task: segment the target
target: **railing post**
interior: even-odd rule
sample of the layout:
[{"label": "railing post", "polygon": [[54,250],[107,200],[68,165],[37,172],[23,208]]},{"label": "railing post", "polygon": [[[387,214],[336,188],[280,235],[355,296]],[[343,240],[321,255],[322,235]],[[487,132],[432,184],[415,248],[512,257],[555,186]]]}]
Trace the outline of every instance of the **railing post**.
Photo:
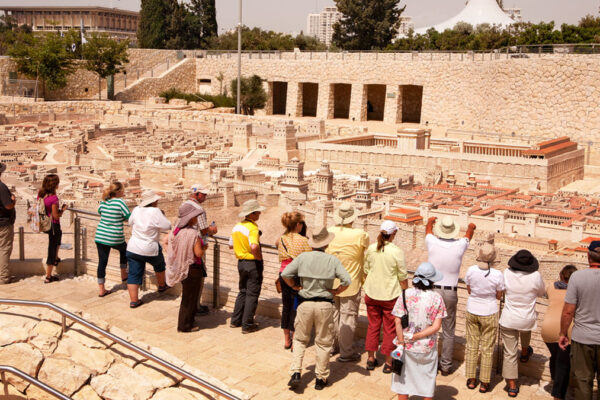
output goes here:
[{"label": "railing post", "polygon": [[167,72],[169,70],[170,66],[170,61],[171,60],[167,59]]},{"label": "railing post", "polygon": [[137,80],[141,79],[140,78],[140,72],[138,68],[137,70]]},{"label": "railing post", "polygon": [[25,252],[24,245],[25,247],[24,233],[24,229],[21,225],[18,230],[19,242],[19,260],[24,262],[25,258]]},{"label": "railing post", "polygon": [[86,260],[88,259],[87,254],[87,227],[83,227],[81,231],[81,241],[82,245],[81,256],[82,260]]},{"label": "railing post", "polygon": [[152,67],[150,73],[151,77],[153,77],[153,69]]},{"label": "railing post", "polygon": [[220,306],[220,246],[217,240],[215,239],[214,247],[213,252],[213,308],[218,309]]},{"label": "railing post", "polygon": [[127,76],[128,75],[124,74],[124,86],[126,89],[127,85]]},{"label": "railing post", "polygon": [[74,223],[74,275],[79,277],[79,273],[81,261],[81,234],[80,217],[76,215]]},{"label": "railing post", "polygon": [[3,386],[3,393],[7,394],[8,392],[8,383],[5,378],[5,373],[4,371],[0,371],[0,378],[2,382]]}]

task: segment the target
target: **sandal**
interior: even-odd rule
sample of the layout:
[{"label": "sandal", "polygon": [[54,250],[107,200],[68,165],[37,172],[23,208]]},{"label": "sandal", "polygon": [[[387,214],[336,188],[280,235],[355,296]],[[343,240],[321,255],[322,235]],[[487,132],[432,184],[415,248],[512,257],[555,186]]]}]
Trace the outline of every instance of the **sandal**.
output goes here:
[{"label": "sandal", "polygon": [[523,363],[527,363],[532,355],[533,355],[533,348],[530,346],[528,346],[526,355],[521,354],[520,358],[519,360]]},{"label": "sandal", "polygon": [[389,374],[393,372],[392,367],[392,366],[385,363],[382,372],[385,374]]},{"label": "sandal", "polygon": [[490,388],[490,384],[489,382],[487,383],[481,382],[480,385],[479,392],[482,393],[486,393],[488,392]]},{"label": "sandal", "polygon": [[112,290],[105,290],[105,292],[103,293],[98,295],[98,297],[104,297],[112,293]]},{"label": "sandal", "polygon": [[508,391],[508,396],[512,398],[518,397],[517,396],[519,392],[519,388],[510,388],[509,386]]},{"label": "sandal", "polygon": [[46,276],[45,280],[44,281],[45,284],[53,282],[59,281],[59,277],[57,275],[53,275],[49,277]]},{"label": "sandal", "polygon": [[377,359],[372,360],[374,361],[367,360],[367,364],[366,369],[370,371],[374,370],[376,366],[380,365],[379,364],[377,360]]},{"label": "sandal", "polygon": [[169,287],[166,283],[165,285],[159,286],[158,285],[158,290],[156,290],[160,293],[164,292],[169,289],[170,289],[170,285]]},{"label": "sandal", "polygon": [[142,305],[143,303],[141,299],[135,302],[130,302],[130,308],[136,308]]},{"label": "sandal", "polygon": [[291,349],[293,345],[293,343],[288,344],[290,345],[285,344],[287,345],[284,345],[284,349],[287,350]]},{"label": "sandal", "polygon": [[[477,379],[473,378],[468,378],[470,379],[467,379],[466,385],[468,389],[473,390],[477,387]],[[482,384],[483,386],[483,383]]]},{"label": "sandal", "polygon": [[126,276],[126,277],[122,279],[122,283],[126,283],[128,279],[128,276]]}]

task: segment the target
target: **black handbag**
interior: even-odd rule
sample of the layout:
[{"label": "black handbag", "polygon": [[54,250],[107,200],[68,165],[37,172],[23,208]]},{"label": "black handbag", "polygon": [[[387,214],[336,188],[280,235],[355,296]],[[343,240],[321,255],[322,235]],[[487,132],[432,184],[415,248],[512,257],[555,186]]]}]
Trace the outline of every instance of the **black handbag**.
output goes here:
[{"label": "black handbag", "polygon": [[403,367],[403,363],[404,364],[402,360],[393,358],[392,361],[392,372],[398,375],[401,375]]},{"label": "black handbag", "polygon": [[405,290],[402,290],[403,303],[404,307],[405,313],[406,314],[401,317],[401,325],[403,329],[407,328],[409,324],[409,320],[408,311],[406,304],[405,294]]}]

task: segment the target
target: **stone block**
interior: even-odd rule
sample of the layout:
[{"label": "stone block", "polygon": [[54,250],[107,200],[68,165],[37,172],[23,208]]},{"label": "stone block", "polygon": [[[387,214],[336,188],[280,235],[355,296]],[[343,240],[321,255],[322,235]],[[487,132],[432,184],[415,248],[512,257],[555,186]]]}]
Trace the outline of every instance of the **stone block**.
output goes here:
[{"label": "stone block", "polygon": [[72,396],[74,400],[102,400],[94,390],[88,385],[82,387],[79,391]]},{"label": "stone block", "polygon": [[154,392],[154,387],[151,381],[144,376],[139,374],[129,367],[121,363],[117,363],[112,366],[105,375],[93,377],[90,384],[93,389],[100,397],[115,400],[146,400],[150,398]]},{"label": "stone block", "polygon": [[183,379],[176,374],[172,374],[167,370],[163,367],[153,362],[145,362],[134,367],[134,371],[139,374],[144,376],[150,380],[155,389],[160,389],[169,387],[174,385]]},{"label": "stone block", "polygon": [[55,355],[45,359],[40,369],[38,377],[41,381],[45,383],[64,394],[70,396],[81,388],[89,378],[92,372],[91,370],[75,362],[71,359],[58,357]]},{"label": "stone block", "polygon": [[[41,352],[29,344],[25,343],[17,343],[3,347],[0,353],[0,365],[8,365],[19,369],[25,373],[33,377],[37,377],[38,370],[43,360],[43,356]],[[11,374],[7,374],[6,377],[7,382],[15,386],[19,391],[24,392],[29,385],[29,383]]]},{"label": "stone block", "polygon": [[70,359],[72,363],[77,363],[90,369],[93,375],[97,375],[105,373],[114,362],[115,358],[112,354],[112,352],[104,349],[90,348],[78,341],[68,337],[64,337],[59,344],[54,353],[54,356],[59,356]]}]

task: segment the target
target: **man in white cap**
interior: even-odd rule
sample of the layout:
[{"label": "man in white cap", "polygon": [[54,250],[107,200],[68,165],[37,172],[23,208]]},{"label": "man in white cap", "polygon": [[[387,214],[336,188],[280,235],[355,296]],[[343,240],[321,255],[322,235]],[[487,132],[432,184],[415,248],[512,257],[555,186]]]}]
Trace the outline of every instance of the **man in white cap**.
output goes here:
[{"label": "man in white cap", "polygon": [[327,253],[334,255],[339,259],[353,281],[348,289],[341,294],[335,296],[334,323],[336,327],[336,344],[334,341],[334,354],[339,346],[340,357],[336,361],[341,362],[351,362],[360,360],[360,354],[353,350],[354,337],[358,316],[358,312],[361,300],[361,287],[364,280],[364,254],[369,245],[369,236],[364,230],[351,227],[357,216],[357,212],[351,203],[343,202],[334,214],[334,221],[337,225],[328,230],[336,236],[327,248]]},{"label": "man in white cap", "polygon": [[[8,284],[10,280],[9,261],[13,246],[14,234],[14,225],[16,217],[15,206],[16,201],[15,197],[4,183],[0,181],[0,284]],[[6,164],[0,162],[0,176],[6,169]]]},{"label": "man in white cap", "polygon": [[458,301],[457,290],[458,278],[463,257],[476,228],[475,224],[470,223],[464,237],[459,239],[460,227],[451,216],[446,216],[439,222],[436,217],[429,218],[426,227],[426,235],[425,240],[428,252],[428,261],[439,271],[443,273],[443,279],[434,286],[436,291],[442,296],[446,307],[448,316],[442,321],[442,339],[443,347],[440,359],[440,369],[443,376],[447,376],[451,372],[454,346],[457,302]]},{"label": "man in white cap", "polygon": [[246,334],[258,330],[258,325],[254,322],[254,318],[262,285],[263,275],[263,260],[260,242],[260,232],[256,223],[265,208],[259,205],[258,200],[249,200],[242,204],[242,211],[238,214],[242,221],[235,225],[232,231],[231,238],[234,252],[238,261],[239,283],[239,289],[230,323],[230,327],[242,327],[242,333]]},{"label": "man in white cap", "polygon": [[[198,209],[201,213],[198,215],[196,228],[201,236],[206,249],[208,246],[208,236],[214,236],[218,231],[216,223],[208,224],[206,212],[201,204],[205,201],[209,192],[207,188],[201,184],[197,183],[191,187],[191,191],[190,198],[183,203],[188,204],[193,206]],[[208,307],[201,304],[201,299],[205,278],[206,277],[202,277],[199,290],[197,309],[199,315],[207,315],[209,311]]]},{"label": "man in white cap", "polygon": [[[298,304],[295,322],[295,329],[293,351],[293,361],[290,369],[291,377],[288,383],[291,389],[296,389],[300,383],[303,357],[310,340],[313,328],[315,329],[315,338],[316,360],[315,373],[316,377],[315,390],[321,390],[328,384],[329,370],[329,360],[334,338],[333,315],[334,311],[333,298],[346,290],[351,283],[351,278],[337,257],[323,253],[335,236],[323,227],[315,230],[308,241],[314,251],[301,253],[285,268],[281,275],[282,279],[295,290],[298,291]],[[341,283],[337,288],[333,289],[334,279],[339,279]],[[300,286],[296,284],[295,278],[300,278]]]}]

